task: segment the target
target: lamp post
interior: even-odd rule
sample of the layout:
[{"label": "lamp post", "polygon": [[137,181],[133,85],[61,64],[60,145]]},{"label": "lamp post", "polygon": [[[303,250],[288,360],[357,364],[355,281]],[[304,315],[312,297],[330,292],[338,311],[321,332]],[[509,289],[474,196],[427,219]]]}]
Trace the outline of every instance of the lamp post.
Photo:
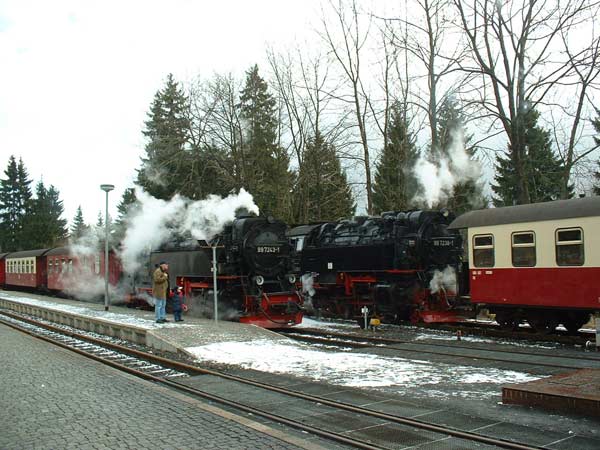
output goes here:
[{"label": "lamp post", "polygon": [[109,280],[109,231],[108,208],[108,195],[110,191],[114,189],[114,185],[108,184],[102,184],[100,187],[106,194],[105,225],[105,258],[104,256],[105,264],[104,276],[105,280],[105,311],[109,311],[109,286],[108,288]]}]

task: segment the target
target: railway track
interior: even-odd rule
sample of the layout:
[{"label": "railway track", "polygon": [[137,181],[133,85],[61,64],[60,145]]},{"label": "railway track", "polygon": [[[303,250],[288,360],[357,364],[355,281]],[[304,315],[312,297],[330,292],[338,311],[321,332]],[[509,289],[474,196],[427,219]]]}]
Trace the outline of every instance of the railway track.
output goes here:
[{"label": "railway track", "polygon": [[254,380],[198,367],[190,364],[149,353],[127,346],[101,339],[76,331],[12,313],[0,311],[0,322],[31,335],[144,379],[163,384],[185,393],[219,403],[236,410],[255,415],[355,448],[368,449],[389,449],[390,436],[384,437],[381,443],[358,439],[329,429],[325,425],[318,427],[308,425],[300,420],[271,413],[263,409],[230,399],[225,396],[215,395],[192,385],[193,378],[198,375],[211,375],[227,382],[272,392],[307,402],[308,406],[325,406],[370,420],[371,427],[373,418],[395,426],[401,426],[415,433],[426,433],[429,439],[425,445],[453,438],[466,442],[485,444],[499,448],[516,449],[536,449],[543,448],[513,441],[495,438],[477,433],[434,424],[407,417],[390,414],[289,389],[259,382]]},{"label": "railway track", "polygon": [[439,342],[431,343],[421,341],[417,342],[405,339],[363,336],[357,336],[353,334],[332,332],[315,329],[292,329],[281,330],[285,335],[301,341],[341,347],[368,348],[375,348],[401,352],[436,355],[455,358],[472,358],[483,361],[489,361],[561,369],[574,370],[586,368],[600,368],[600,355],[596,356],[587,356],[582,353],[575,356],[562,355],[552,352],[539,350],[535,352],[524,350],[496,348],[492,349],[485,349],[480,346],[466,345],[455,342],[451,344]]},{"label": "railway track", "polygon": [[540,333],[530,328],[520,328],[517,330],[512,330],[504,329],[494,323],[488,323],[480,321],[468,321],[455,324],[442,323],[420,324],[416,326],[427,329],[455,332],[468,330],[470,334],[485,337],[503,338],[522,341],[532,341],[554,343],[569,345],[585,345],[586,341],[595,339],[595,333],[586,331],[580,331],[575,334],[571,334],[565,331],[560,330],[556,330],[552,333]]}]

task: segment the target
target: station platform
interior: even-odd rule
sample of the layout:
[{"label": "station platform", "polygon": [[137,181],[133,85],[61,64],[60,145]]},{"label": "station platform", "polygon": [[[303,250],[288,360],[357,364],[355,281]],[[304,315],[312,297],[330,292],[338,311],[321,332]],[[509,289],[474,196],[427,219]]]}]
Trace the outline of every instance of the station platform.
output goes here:
[{"label": "station platform", "polygon": [[106,312],[103,304],[77,301],[39,295],[31,293],[0,290],[0,308],[28,314],[80,329],[114,337],[168,352],[189,354],[186,349],[221,342],[248,342],[256,340],[276,341],[289,339],[276,333],[257,326],[225,321],[220,321],[184,316],[184,322],[173,322],[173,315],[168,315],[169,322],[160,324],[155,322],[154,312],[119,306],[110,306]]},{"label": "station platform", "polygon": [[114,369],[106,365],[0,325],[0,364],[2,368],[2,407],[0,411],[0,448],[8,450],[99,450],[130,449],[143,450],[166,449],[190,449],[205,450],[232,449],[323,450],[330,448],[325,441],[273,423],[238,414],[201,400],[196,399]]},{"label": "station platform", "polygon": [[535,407],[557,411],[595,416],[600,418],[600,369],[584,369],[573,372],[565,373],[542,379],[520,384],[507,385],[502,388],[502,401],[506,404],[514,404]]}]

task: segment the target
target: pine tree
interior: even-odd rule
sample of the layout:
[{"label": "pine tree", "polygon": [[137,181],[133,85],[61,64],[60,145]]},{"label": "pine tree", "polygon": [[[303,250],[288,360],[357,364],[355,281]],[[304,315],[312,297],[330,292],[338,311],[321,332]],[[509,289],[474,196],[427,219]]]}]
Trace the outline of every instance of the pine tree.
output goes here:
[{"label": "pine tree", "polygon": [[145,148],[146,154],[142,161],[142,165],[138,172],[138,184],[156,198],[169,199],[176,193],[190,196],[190,191],[193,191],[193,180],[188,179],[187,174],[192,164],[192,155],[188,147],[188,139],[190,127],[187,111],[189,106],[187,98],[171,74],[169,74],[164,88],[156,93],[145,126],[144,134],[148,141]]},{"label": "pine tree", "polygon": [[31,200],[31,207],[24,226],[24,230],[26,237],[26,244],[27,248],[42,248],[59,246],[64,244],[67,236],[67,221],[61,217],[64,212],[63,202],[60,200],[58,190],[52,185],[47,189],[41,180],[36,186],[36,198]]},{"label": "pine tree", "polygon": [[[472,161],[475,159],[476,148],[469,143],[473,137],[467,135],[464,123],[464,119],[457,101],[449,96],[442,104],[439,110],[438,119],[438,141],[439,149],[446,158],[449,158],[451,148],[455,145],[464,145],[466,152]],[[438,205],[441,207],[446,207],[457,215],[459,215],[474,209],[479,209],[487,206],[487,201],[483,194],[483,183],[479,180],[469,179],[464,181],[460,181],[452,187],[452,191],[443,205]],[[456,142],[457,137],[461,132],[464,137],[464,142]]]},{"label": "pine tree", "polygon": [[322,221],[333,221],[343,217],[353,216],[356,206],[353,199],[352,193],[334,146],[326,142],[321,134],[317,132],[316,136],[307,143],[302,164],[299,170],[299,175],[294,190],[294,201],[299,223]]},{"label": "pine tree", "polygon": [[10,156],[7,168],[4,173],[6,179],[0,180],[0,245],[3,251],[13,251],[25,249],[26,245],[24,233],[24,226],[31,198],[30,178],[21,158],[17,164],[15,156]]},{"label": "pine tree", "polygon": [[411,209],[416,205],[413,201],[417,193],[418,183],[412,170],[418,158],[418,151],[415,145],[414,136],[410,133],[408,124],[404,112],[399,104],[395,104],[392,109],[388,133],[388,142],[382,153],[380,160],[376,165],[373,188],[373,210],[378,213],[386,211]]},{"label": "pine tree", "polygon": [[286,220],[290,220],[292,215],[291,199],[291,191],[294,176],[289,170],[289,158],[285,150],[277,142],[278,123],[276,117],[276,101],[268,91],[268,85],[260,76],[258,72],[258,66],[254,65],[247,73],[246,82],[240,94],[240,115],[244,121],[245,141],[242,148],[243,156],[243,173],[241,178],[245,188],[251,193],[262,212]]},{"label": "pine tree", "polygon": [[10,156],[7,168],[4,173],[6,178],[0,181],[0,244],[2,251],[13,251],[18,248],[19,230],[17,225],[22,212],[20,208],[18,196],[18,180],[17,165],[15,157]]},{"label": "pine tree", "polygon": [[[596,119],[593,119],[592,122],[594,128],[598,136],[595,136],[594,139],[596,146],[600,146],[600,109],[596,109],[596,113],[597,115]],[[598,168],[594,175],[594,179],[593,193],[600,196],[600,157],[597,162]]]},{"label": "pine tree", "polygon": [[114,226],[114,237],[116,242],[120,242],[124,238],[126,230],[128,216],[134,211],[137,200],[134,188],[127,188],[123,193],[121,200],[117,207],[118,212],[118,216]]},{"label": "pine tree", "polygon": [[70,231],[71,231],[71,238],[76,240],[82,237],[89,229],[89,228],[85,223],[82,211],[81,205],[79,205],[77,209],[76,213],[73,219]]},{"label": "pine tree", "polygon": [[101,211],[98,212],[98,213],[96,225],[94,226],[99,227],[104,227],[104,220],[103,215]]},{"label": "pine tree", "polygon": [[[526,150],[525,175],[528,179],[530,199],[532,203],[549,201],[559,199],[561,194],[560,177],[562,170],[562,164],[554,154],[551,143],[550,132],[537,125],[539,114],[536,110],[528,110],[523,118],[524,130],[524,145]],[[518,188],[516,171],[510,157],[511,152],[510,145],[506,154],[497,156],[496,174],[495,179],[496,184],[491,186],[496,196],[493,200],[495,206],[510,206],[518,203]],[[573,187],[572,184],[569,188],[569,197],[573,197]]]}]

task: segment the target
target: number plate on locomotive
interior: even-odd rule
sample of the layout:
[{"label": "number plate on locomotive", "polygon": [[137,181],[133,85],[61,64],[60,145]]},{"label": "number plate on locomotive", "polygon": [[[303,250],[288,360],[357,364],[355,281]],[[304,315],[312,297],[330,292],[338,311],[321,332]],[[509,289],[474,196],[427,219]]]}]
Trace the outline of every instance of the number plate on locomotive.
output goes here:
[{"label": "number plate on locomotive", "polygon": [[257,249],[257,253],[280,253],[281,248],[280,247],[268,246],[258,246]]},{"label": "number plate on locomotive", "polygon": [[434,240],[433,242],[433,246],[437,246],[444,247],[452,246],[453,241],[451,240]]}]

